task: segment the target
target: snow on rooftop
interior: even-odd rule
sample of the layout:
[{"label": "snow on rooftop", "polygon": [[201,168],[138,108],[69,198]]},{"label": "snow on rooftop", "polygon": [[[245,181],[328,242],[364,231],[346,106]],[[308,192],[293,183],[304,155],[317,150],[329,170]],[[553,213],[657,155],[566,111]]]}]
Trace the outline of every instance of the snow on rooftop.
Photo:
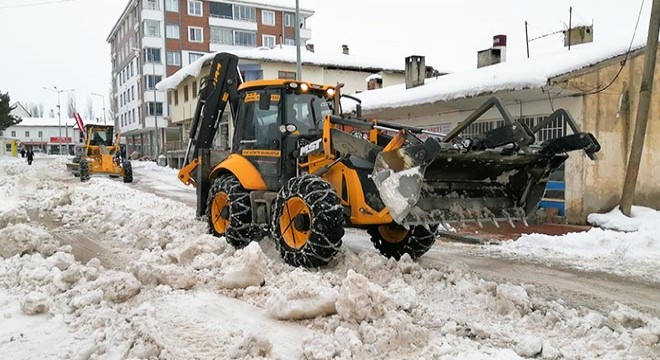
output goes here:
[{"label": "snow on rooftop", "polygon": [[[63,126],[67,125],[70,126],[74,126],[76,123],[75,119],[71,118],[62,118],[60,123],[57,117],[53,118],[43,118],[21,117],[22,121],[14,126],[60,126],[60,124]],[[83,123],[88,123],[85,119]]]},{"label": "snow on rooftop", "polygon": [[[240,0],[236,2],[247,4],[251,4],[260,8],[269,7],[284,8],[295,12],[295,1],[287,0]],[[309,12],[313,13],[314,11],[311,6],[312,2],[309,0],[300,0],[299,8],[301,12]]]},{"label": "snow on rooftop", "polygon": [[[506,90],[518,90],[543,87],[554,77],[590,66],[626,53],[630,45],[629,41],[614,44],[610,42],[602,43],[590,43],[572,47],[570,51],[564,48],[559,52],[517,61],[512,61],[428,79],[423,86],[406,89],[405,84],[401,84],[361,93],[357,95],[362,101],[363,110],[377,110],[418,105],[443,101],[449,101],[494,92]],[[633,42],[632,47],[632,52],[646,45],[646,39],[644,38]]]},{"label": "snow on rooftop", "polygon": [[[384,70],[389,71],[404,71],[404,59],[390,59],[380,56],[346,55],[342,53],[314,52],[307,51],[306,49],[301,49],[301,60],[303,65],[329,66],[378,71]],[[242,60],[261,60],[269,62],[273,62],[296,63],[296,48],[293,46],[283,46],[271,49],[261,48],[253,48],[242,50],[228,50],[226,51],[236,55]],[[199,74],[204,64],[211,62],[216,53],[207,54],[190,65],[184,67],[171,76],[163,80],[156,85],[157,90],[162,91],[175,88],[184,80],[189,76],[197,77]]]}]

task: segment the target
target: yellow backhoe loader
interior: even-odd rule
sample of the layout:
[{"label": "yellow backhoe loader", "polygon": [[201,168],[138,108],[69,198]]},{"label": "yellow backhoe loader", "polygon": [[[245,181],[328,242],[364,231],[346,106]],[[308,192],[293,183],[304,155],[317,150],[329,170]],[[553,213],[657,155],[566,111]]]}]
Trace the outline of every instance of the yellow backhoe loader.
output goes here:
[{"label": "yellow backhoe loader", "polygon": [[[548,175],[565,161],[568,151],[583,150],[593,159],[600,146],[592,134],[580,132],[568,113],[560,109],[533,130],[513,119],[497,99],[491,99],[448,134],[441,134],[414,127],[361,118],[359,106],[357,117],[341,116],[339,86],[320,85],[294,80],[264,80],[242,83],[237,69],[238,57],[222,52],[214,57],[209,75],[204,80],[191,126],[189,142],[183,166],[178,175],[182,183],[197,186],[197,216],[207,218],[210,231],[217,236],[224,236],[234,247],[242,247],[266,234],[273,238],[285,262],[294,266],[317,267],[327,264],[338,253],[346,225],[366,229],[374,245],[383,255],[398,259],[405,254],[417,259],[433,245],[437,226],[455,222],[478,222],[523,220],[535,210],[543,194]],[[230,155],[218,163],[211,160],[210,149],[227,103],[231,111],[235,131]],[[502,113],[503,126],[468,139],[459,137],[462,131],[492,107]],[[570,124],[573,134],[534,146],[535,134],[561,115]]]}]

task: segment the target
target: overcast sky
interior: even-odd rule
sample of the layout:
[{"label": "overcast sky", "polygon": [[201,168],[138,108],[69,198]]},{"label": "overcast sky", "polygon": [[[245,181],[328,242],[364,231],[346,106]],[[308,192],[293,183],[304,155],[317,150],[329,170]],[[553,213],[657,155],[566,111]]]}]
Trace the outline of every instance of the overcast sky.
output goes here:
[{"label": "overcast sky", "polygon": [[[381,54],[385,57],[403,58],[409,55],[426,55],[428,64],[442,71],[460,71],[476,68],[476,51],[491,47],[493,34],[506,34],[508,38],[507,60],[512,61],[526,56],[524,22],[528,21],[530,39],[563,29],[568,22],[569,6],[573,7],[574,22],[594,23],[595,42],[630,40],[642,0],[409,0],[398,2],[375,0],[301,0],[301,6],[317,11],[307,24],[312,30],[314,46],[320,51],[341,51],[341,44],[348,44],[352,54]],[[110,87],[110,47],[104,40],[129,0],[0,0],[0,92],[9,92],[12,101],[43,103],[48,110],[57,104],[57,95],[42,88],[56,86],[61,89],[75,89],[79,111],[84,114],[87,98],[94,92],[106,95],[107,106]],[[561,50],[563,43],[562,35],[554,35],[530,43],[531,56],[543,56],[544,52]],[[646,37],[652,0],[645,0],[637,35]],[[101,113],[101,98],[92,96],[97,112]],[[61,97],[64,109],[67,94]],[[296,0],[290,0],[293,7]]]}]

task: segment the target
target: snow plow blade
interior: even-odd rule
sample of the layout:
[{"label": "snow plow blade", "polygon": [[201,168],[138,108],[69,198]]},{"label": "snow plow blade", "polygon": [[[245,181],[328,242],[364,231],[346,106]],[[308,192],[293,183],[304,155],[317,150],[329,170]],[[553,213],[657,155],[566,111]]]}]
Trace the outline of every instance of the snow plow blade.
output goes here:
[{"label": "snow plow blade", "polygon": [[[462,140],[463,146],[448,143],[460,133],[460,129],[451,132],[441,141],[429,137],[423,144],[407,146],[395,150],[378,153],[372,177],[383,201],[395,221],[404,226],[474,222],[480,225],[491,220],[498,226],[498,222],[505,221],[514,226],[513,221],[517,220],[526,224],[526,218],[535,211],[545,191],[545,187],[551,172],[559,167],[568,158],[567,151],[584,150],[589,157],[593,159],[600,146],[592,134],[579,132],[571,118],[568,125],[574,130],[573,134],[550,140],[540,145],[533,145],[535,131],[515,121],[468,140]],[[570,116],[562,110],[557,114],[550,115],[549,119],[559,116]],[[458,126],[466,127],[468,122]]]}]

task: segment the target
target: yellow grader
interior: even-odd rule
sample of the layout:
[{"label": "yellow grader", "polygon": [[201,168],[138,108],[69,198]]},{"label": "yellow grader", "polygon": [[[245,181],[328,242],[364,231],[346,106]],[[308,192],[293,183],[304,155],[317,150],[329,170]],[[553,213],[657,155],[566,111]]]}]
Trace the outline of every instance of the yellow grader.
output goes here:
[{"label": "yellow grader", "polygon": [[79,177],[82,182],[89,180],[92,175],[101,174],[108,174],[112,177],[122,177],[125,183],[131,183],[133,180],[133,175],[131,162],[127,159],[123,158],[120,149],[120,132],[114,133],[114,127],[110,125],[101,125],[89,124],[84,126],[84,145],[78,148],[77,153],[72,162],[67,164],[67,166],[75,176]]}]

